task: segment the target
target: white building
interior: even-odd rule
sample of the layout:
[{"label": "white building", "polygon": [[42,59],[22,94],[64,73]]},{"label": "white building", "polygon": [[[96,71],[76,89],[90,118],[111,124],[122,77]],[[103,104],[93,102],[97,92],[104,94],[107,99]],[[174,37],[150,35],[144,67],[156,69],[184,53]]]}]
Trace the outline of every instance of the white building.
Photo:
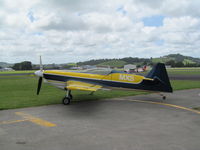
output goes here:
[{"label": "white building", "polygon": [[4,68],[0,69],[0,71],[14,71],[14,69],[10,68]]},{"label": "white building", "polygon": [[136,65],[130,64],[126,64],[128,65],[124,65],[124,71],[129,72],[131,71],[129,70],[133,70],[136,69]]}]

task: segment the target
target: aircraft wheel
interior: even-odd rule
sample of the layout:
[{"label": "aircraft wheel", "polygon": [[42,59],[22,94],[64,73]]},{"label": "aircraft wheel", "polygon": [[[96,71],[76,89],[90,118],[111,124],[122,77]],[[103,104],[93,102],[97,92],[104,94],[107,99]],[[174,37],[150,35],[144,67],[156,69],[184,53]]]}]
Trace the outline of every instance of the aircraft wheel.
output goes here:
[{"label": "aircraft wheel", "polygon": [[167,99],[166,98],[166,96],[163,96],[163,100]]},{"label": "aircraft wheel", "polygon": [[71,98],[69,97],[64,97],[62,101],[64,105],[69,105],[71,101]]}]

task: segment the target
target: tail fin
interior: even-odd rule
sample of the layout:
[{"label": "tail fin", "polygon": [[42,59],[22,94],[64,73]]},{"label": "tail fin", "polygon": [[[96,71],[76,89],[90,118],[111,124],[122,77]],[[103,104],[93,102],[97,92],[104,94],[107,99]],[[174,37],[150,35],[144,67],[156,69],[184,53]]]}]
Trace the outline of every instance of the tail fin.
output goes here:
[{"label": "tail fin", "polygon": [[163,91],[168,92],[173,92],[173,90],[171,86],[167,72],[164,64],[163,63],[159,63],[157,64],[153,67],[153,69],[148,73],[149,74],[145,77],[155,79],[161,82],[163,86],[162,85]]}]

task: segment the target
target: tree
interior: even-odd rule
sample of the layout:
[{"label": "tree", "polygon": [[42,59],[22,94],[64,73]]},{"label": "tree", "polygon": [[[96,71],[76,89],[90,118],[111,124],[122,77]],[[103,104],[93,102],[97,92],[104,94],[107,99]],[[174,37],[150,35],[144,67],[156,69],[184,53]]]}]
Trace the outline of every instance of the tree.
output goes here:
[{"label": "tree", "polygon": [[32,70],[32,63],[28,61],[24,61],[24,62],[14,64],[14,66],[12,68],[15,70]]},{"label": "tree", "polygon": [[143,62],[143,65],[147,65],[148,64],[146,60]]},{"label": "tree", "polygon": [[184,66],[183,62],[177,62],[175,65],[175,67],[184,67]]},{"label": "tree", "polygon": [[175,61],[174,60],[170,60],[168,61],[164,64],[169,65],[172,67],[175,67]]},{"label": "tree", "polygon": [[74,66],[66,64],[61,67],[64,69],[69,69]]},{"label": "tree", "polygon": [[21,68],[20,63],[15,63],[17,64],[14,64],[12,68],[15,70],[21,70]]}]

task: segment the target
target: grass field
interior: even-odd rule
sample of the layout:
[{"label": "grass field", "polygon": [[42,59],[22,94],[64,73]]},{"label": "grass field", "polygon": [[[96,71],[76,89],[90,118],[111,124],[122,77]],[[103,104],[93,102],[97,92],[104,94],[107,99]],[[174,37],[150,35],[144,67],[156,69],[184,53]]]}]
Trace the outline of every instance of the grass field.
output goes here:
[{"label": "grass field", "polygon": [[[184,75],[182,76],[189,75],[199,75],[200,77],[200,68],[198,67],[196,68],[167,68],[167,71],[169,75]],[[145,74],[143,75],[147,74],[148,74],[148,73],[151,69],[150,67],[146,72],[142,72],[139,74]]]},{"label": "grass field", "polygon": [[[17,108],[36,106],[55,104],[61,103],[61,99],[65,96],[65,92],[47,84],[43,84],[40,95],[38,97],[36,94],[37,82],[37,78],[25,76],[20,76],[22,77],[9,77],[5,78],[5,77],[1,78],[0,76],[0,110],[6,109]],[[89,92],[77,91],[73,91],[74,101],[95,100],[103,99],[106,98],[110,98],[126,96],[131,96],[141,94],[147,94],[147,92],[129,91],[121,91],[116,90],[108,91],[100,91],[102,90],[95,92],[94,95],[89,95]],[[178,80],[180,81],[172,81],[172,85],[174,89],[174,90],[178,90],[196,88],[200,88],[200,81],[184,81]]]},{"label": "grass field", "polygon": [[15,74],[28,73],[34,73],[36,71],[34,70],[29,70],[27,71],[6,71],[0,72],[0,74]]},{"label": "grass field", "polygon": [[200,75],[200,68],[171,68],[167,69],[168,74],[171,75],[169,74],[178,75]]},{"label": "grass field", "polygon": [[119,60],[110,60],[112,61],[108,61],[98,64],[98,65],[102,66],[100,65],[105,66],[118,67],[122,67],[127,63],[125,61]]},{"label": "grass field", "polygon": [[[0,78],[0,110],[4,109],[17,108],[45,105],[61,103],[61,99],[65,96],[65,92],[52,86],[47,84],[43,84],[40,95],[38,96],[36,95],[37,81],[38,83],[37,78],[31,78],[23,77],[25,78],[19,77],[21,78]],[[93,96],[88,94],[90,93],[89,92],[77,91],[73,91],[74,101],[94,100],[99,99],[106,98],[110,98],[117,97],[134,95],[141,94],[145,94],[145,92],[141,92],[119,91],[114,90],[112,91],[97,91]]]}]

